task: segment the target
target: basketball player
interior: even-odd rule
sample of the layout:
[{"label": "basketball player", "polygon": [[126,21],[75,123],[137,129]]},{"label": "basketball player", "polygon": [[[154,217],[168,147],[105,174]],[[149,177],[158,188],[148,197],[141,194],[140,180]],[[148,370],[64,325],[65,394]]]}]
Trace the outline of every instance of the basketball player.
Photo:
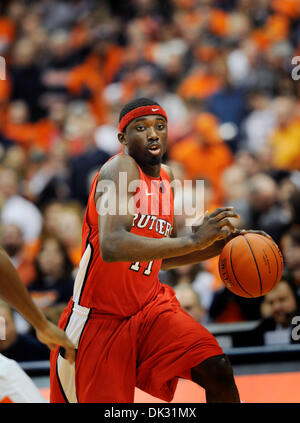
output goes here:
[{"label": "basketball player", "polygon": [[[158,281],[159,270],[203,261],[219,254],[227,241],[233,237],[236,230],[229,219],[238,217],[230,207],[220,208],[205,216],[203,222],[187,236],[177,237],[173,209],[173,195],[170,185],[173,178],[171,170],[161,163],[167,147],[167,114],[159,104],[151,100],[142,98],[129,103],[121,110],[118,137],[126,151],[110,159],[98,172],[92,184],[83,225],[82,257],[72,297],[60,320],[59,326],[63,328],[76,347],[76,366],[67,361],[61,348],[51,352],[50,391],[50,402],[96,402],[100,403],[133,402],[135,386],[167,402],[172,400],[179,377],[191,380],[205,388],[207,402],[240,402],[230,362],[212,335],[182,309],[172,288]],[[116,204],[116,213],[104,212],[113,196]],[[103,190],[103,183],[111,181],[114,190]],[[137,180],[136,189],[131,189]],[[133,202],[136,206],[130,211]]]},{"label": "basketball player", "polygon": [[[52,349],[59,345],[64,348],[67,360],[71,363],[75,360],[75,352],[74,347],[63,331],[47,320],[44,315],[34,303],[31,298],[23,283],[20,279],[17,272],[11,263],[5,251],[0,247],[0,297],[17,310],[35,329],[38,339]],[[16,361],[7,358],[0,353],[0,402],[33,403],[45,402],[38,389]],[[5,328],[5,321],[1,328]]]}]

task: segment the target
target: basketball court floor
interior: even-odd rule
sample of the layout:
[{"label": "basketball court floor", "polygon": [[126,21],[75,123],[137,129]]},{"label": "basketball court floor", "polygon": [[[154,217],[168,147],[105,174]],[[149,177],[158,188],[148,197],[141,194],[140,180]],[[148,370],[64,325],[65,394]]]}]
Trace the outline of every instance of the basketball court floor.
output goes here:
[{"label": "basketball court floor", "polygon": [[[296,361],[279,363],[268,363],[234,366],[235,379],[240,393],[241,400],[246,403],[300,403],[300,362]],[[204,390],[192,382],[180,379],[172,403],[205,403],[205,395]],[[149,395],[138,389],[135,390],[135,403],[162,403],[164,402]],[[33,379],[46,399],[49,400],[49,378],[45,376],[43,377],[34,377]]]}]

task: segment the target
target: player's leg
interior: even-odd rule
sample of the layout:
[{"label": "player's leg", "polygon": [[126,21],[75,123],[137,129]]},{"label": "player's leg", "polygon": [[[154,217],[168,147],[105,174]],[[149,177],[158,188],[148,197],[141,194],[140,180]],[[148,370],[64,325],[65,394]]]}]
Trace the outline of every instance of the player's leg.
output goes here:
[{"label": "player's leg", "polygon": [[[233,402],[238,401],[238,394],[234,383],[231,366],[218,343],[211,333],[183,310],[170,287],[165,287],[155,300],[143,310],[141,330],[139,334],[140,339],[138,356],[139,360],[137,370],[137,386],[152,395],[166,401],[172,400],[179,376],[194,381],[207,389],[207,401],[224,401]],[[193,379],[191,374],[193,368]]]},{"label": "player's leg", "polygon": [[58,349],[51,352],[50,359],[50,403],[60,403],[77,402],[76,394],[75,379],[75,363],[71,364],[66,360],[62,356]]},{"label": "player's leg", "polygon": [[211,357],[191,369],[191,379],[196,383],[205,389],[207,402],[240,402],[239,394],[234,379],[232,367],[228,357],[224,354]]},{"label": "player's leg", "polygon": [[78,402],[83,403],[134,403],[134,392],[136,380],[136,328],[132,327],[130,319],[118,320],[119,319],[112,320],[97,316],[92,314],[87,323],[81,340],[79,346],[76,358],[76,390]]},{"label": "player's leg", "polygon": [[77,349],[75,364],[70,364],[63,356],[63,352],[52,352],[51,357],[50,386],[50,402],[104,403],[127,402],[133,402],[136,376],[136,358],[134,341],[136,340],[135,328],[130,324],[130,319],[119,320],[106,318],[87,308],[75,304],[63,313],[60,324]]},{"label": "player's leg", "polygon": [[1,354],[0,355],[0,402],[27,403],[42,403],[46,402],[38,389],[33,382],[16,361],[9,359]]}]

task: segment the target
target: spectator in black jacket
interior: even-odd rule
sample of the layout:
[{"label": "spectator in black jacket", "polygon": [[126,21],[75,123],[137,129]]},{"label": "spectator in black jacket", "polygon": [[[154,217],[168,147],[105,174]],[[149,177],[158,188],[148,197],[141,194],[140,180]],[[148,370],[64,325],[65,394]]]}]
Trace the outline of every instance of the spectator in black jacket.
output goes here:
[{"label": "spectator in black jacket", "polygon": [[110,157],[107,153],[100,149],[95,146],[92,146],[80,155],[73,158],[70,162],[70,182],[71,196],[81,203],[82,205],[86,205],[88,198],[90,186],[92,180],[94,175],[109,158]]},{"label": "spectator in black jacket", "polygon": [[9,75],[12,86],[12,100],[21,100],[25,102],[30,111],[30,121],[36,121],[45,115],[45,111],[41,103],[41,98],[44,92],[44,88],[41,79],[41,69],[37,62],[37,52],[34,43],[30,40],[22,37],[14,46],[12,53],[12,57],[11,64],[9,68]]},{"label": "spectator in black jacket", "polygon": [[235,336],[234,346],[274,345],[291,344],[299,341],[297,334],[297,330],[296,325],[298,321],[294,323],[293,318],[296,316],[300,316],[300,303],[295,286],[290,280],[282,279],[273,290],[266,295],[261,306],[261,311],[263,317],[258,326],[249,332],[241,333]]}]

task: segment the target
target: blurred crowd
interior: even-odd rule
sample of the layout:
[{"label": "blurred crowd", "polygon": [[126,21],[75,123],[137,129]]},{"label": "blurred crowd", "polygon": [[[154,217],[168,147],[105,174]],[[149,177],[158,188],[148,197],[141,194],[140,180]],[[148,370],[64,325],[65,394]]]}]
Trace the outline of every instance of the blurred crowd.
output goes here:
[{"label": "blurred crowd", "polygon": [[[300,57],[300,0],[104,0],[100,2],[95,0],[7,0],[0,3],[0,54],[6,61],[6,79],[0,81],[0,241],[35,300],[53,322],[57,322],[62,309],[70,297],[81,254],[81,225],[92,178],[106,160],[121,150],[117,138],[118,116],[123,105],[135,97],[149,97],[161,104],[167,112],[169,120],[169,145],[164,161],[172,167],[176,180],[204,180],[205,209],[211,211],[219,205],[233,205],[241,217],[237,224],[242,228],[263,230],[270,234],[282,249],[285,265],[283,286],[288,290],[292,285],[295,302],[285,310],[285,297],[280,287],[276,298],[247,299],[235,296],[225,289],[218,274],[218,257],[206,262],[161,273],[161,280],[175,288],[177,296],[186,311],[203,324],[246,321],[281,317],[298,310],[297,294],[300,289],[300,83],[292,57]],[[14,316],[15,336],[31,336],[30,329],[19,316]],[[178,219],[179,233],[186,231],[183,217]]]}]

